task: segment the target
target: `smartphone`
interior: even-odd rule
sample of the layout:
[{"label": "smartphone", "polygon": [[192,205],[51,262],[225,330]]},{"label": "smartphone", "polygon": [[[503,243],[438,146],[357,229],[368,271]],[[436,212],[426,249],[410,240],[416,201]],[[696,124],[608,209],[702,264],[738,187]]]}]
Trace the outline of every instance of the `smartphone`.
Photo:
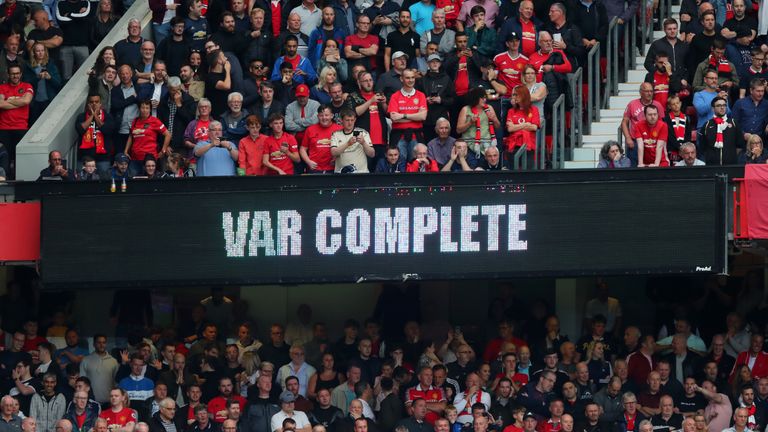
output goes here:
[{"label": "smartphone", "polygon": [[562,35],[559,33],[557,33],[553,35],[553,40],[557,42],[562,42]]},{"label": "smartphone", "polygon": [[430,95],[430,97],[437,97],[438,95],[438,93],[436,92],[431,92]]},{"label": "smartphone", "polygon": [[358,137],[360,135],[360,131],[355,130],[354,132],[353,130],[353,135],[354,137]]}]

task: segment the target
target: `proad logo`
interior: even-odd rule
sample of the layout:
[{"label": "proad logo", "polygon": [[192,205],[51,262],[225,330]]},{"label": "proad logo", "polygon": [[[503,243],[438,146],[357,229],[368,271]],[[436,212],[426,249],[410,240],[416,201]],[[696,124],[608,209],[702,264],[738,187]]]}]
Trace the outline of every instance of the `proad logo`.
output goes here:
[{"label": "proad logo", "polygon": [[711,271],[711,266],[703,266],[705,267],[696,266],[695,271],[698,272],[707,272]]}]

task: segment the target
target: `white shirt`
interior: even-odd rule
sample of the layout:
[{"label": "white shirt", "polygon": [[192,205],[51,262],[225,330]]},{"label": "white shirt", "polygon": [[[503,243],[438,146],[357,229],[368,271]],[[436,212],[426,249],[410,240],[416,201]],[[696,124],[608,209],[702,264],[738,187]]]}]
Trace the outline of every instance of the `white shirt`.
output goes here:
[{"label": "white shirt", "polygon": [[294,411],[292,415],[287,415],[289,414],[282,410],[271,417],[271,428],[273,432],[278,429],[282,428],[282,424],[285,419],[289,418],[293,419],[296,423],[296,428],[300,429],[311,425],[305,413],[301,411]]}]

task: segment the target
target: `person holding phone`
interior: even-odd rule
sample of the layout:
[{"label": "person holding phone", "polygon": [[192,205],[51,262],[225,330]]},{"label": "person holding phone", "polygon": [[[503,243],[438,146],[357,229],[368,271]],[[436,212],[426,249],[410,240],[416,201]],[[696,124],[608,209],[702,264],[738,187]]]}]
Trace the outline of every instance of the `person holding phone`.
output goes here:
[{"label": "person holding phone", "polygon": [[335,132],[331,135],[331,154],[335,159],[335,167],[334,171],[337,173],[368,173],[368,158],[372,158],[376,155],[369,133],[365,130],[361,128],[355,127],[357,116],[355,111],[350,108],[345,108],[341,111],[342,129]]}]

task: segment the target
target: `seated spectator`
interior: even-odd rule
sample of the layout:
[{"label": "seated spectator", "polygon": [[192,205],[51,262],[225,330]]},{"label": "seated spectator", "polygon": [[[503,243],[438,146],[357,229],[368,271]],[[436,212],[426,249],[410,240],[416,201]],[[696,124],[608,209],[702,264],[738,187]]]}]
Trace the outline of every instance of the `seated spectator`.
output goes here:
[{"label": "seated spectator", "polygon": [[457,119],[456,130],[464,141],[469,145],[470,151],[474,153],[477,158],[481,157],[486,149],[497,145],[496,134],[496,128],[500,128],[501,124],[495,111],[487,102],[487,94],[483,88],[472,88],[467,95],[467,105],[462,108]]},{"label": "seated spectator", "polygon": [[93,157],[89,156],[84,156],[82,159],[83,166],[78,176],[78,180],[85,181],[89,181],[100,180],[100,174],[97,170],[96,162]]},{"label": "seated spectator", "polygon": [[51,151],[48,158],[49,166],[41,170],[37,181],[44,180],[58,179],[66,181],[74,181],[76,178],[76,172],[70,172],[63,164],[62,154],[58,151]]},{"label": "seated spectator", "polygon": [[463,139],[459,139],[454,142],[454,144],[452,148],[450,157],[446,164],[442,167],[441,171],[449,172],[456,171],[472,171],[476,169],[478,164],[478,160],[474,153],[469,151],[467,144]]},{"label": "seated spectator", "polygon": [[406,162],[405,158],[401,156],[398,148],[394,146],[387,148],[385,154],[384,158],[379,159],[375,169],[375,173],[389,173],[389,174],[406,172]]},{"label": "seated spectator", "polygon": [[451,126],[449,121],[445,118],[440,118],[436,121],[435,130],[437,136],[427,143],[429,157],[437,162],[439,167],[442,168],[450,159],[452,155],[452,151],[456,138],[450,136],[451,132]]},{"label": "seated spectator", "polygon": [[631,161],[625,156],[622,148],[618,142],[614,141],[608,141],[602,146],[600,153],[600,158],[597,168],[627,168],[631,167]]},{"label": "seated spectator", "polygon": [[674,405],[673,398],[668,395],[661,396],[660,405],[660,413],[653,416],[650,420],[654,427],[654,430],[662,430],[672,432],[682,428],[683,415],[674,412]]},{"label": "seated spectator", "polygon": [[375,152],[370,136],[366,130],[355,127],[357,117],[354,110],[350,108],[345,108],[341,113],[342,125],[341,129],[332,133],[330,146],[331,154],[335,160],[335,167],[334,172],[339,173],[368,173],[368,159],[375,156]]},{"label": "seated spectator", "polygon": [[[164,124],[157,117],[151,116],[151,102],[147,100],[143,100],[139,102],[139,116],[132,121],[130,129],[130,134],[124,151],[131,157],[134,165],[132,168],[135,172],[141,172],[144,159],[148,153],[157,158],[159,154],[164,156],[170,153],[170,143],[171,135]],[[161,146],[158,150],[158,137],[163,135],[163,141]]]},{"label": "seated spectator", "polygon": [[162,178],[171,178],[194,177],[195,173],[193,169],[190,168],[187,160],[179,153],[175,152],[170,154],[166,160],[166,168],[163,174]]},{"label": "seated spectator", "polygon": [[739,159],[739,165],[750,164],[764,164],[768,159],[768,154],[764,150],[763,141],[759,135],[755,134],[749,136],[746,143],[746,151],[740,154]]},{"label": "seated spectator", "polygon": [[[273,136],[267,137],[265,143],[264,154],[262,157],[262,162],[265,169],[265,174],[270,175],[294,175],[294,163],[300,162],[298,145],[294,137],[290,134],[284,132],[284,117],[280,114],[272,114],[268,119]],[[311,366],[307,365],[311,369],[307,369],[307,374],[312,375],[309,371],[315,369]],[[291,366],[289,364],[281,367],[280,371],[287,366],[289,371]],[[306,387],[306,381],[302,384]]]},{"label": "seated spectator", "polygon": [[[248,111],[258,115],[262,118],[268,118],[273,114],[278,113],[282,114],[285,109],[283,103],[275,99],[275,86],[273,82],[265,81],[260,85],[260,100],[252,106],[248,108]],[[269,125],[262,124],[262,133],[267,134],[270,132]]]},{"label": "seated spectator", "polygon": [[115,128],[115,123],[112,116],[102,107],[101,98],[98,94],[88,96],[84,112],[78,115],[75,121],[75,127],[79,137],[78,158],[90,157],[94,160],[100,174],[104,175],[109,170],[110,164],[110,156],[113,150],[113,144],[112,139]]},{"label": "seated spectator", "polygon": [[426,145],[419,143],[414,146],[413,153],[413,160],[406,165],[406,172],[438,172],[439,168],[436,161],[428,157],[428,148]]},{"label": "seated spectator", "polygon": [[497,147],[489,147],[484,154],[484,158],[480,160],[477,167],[475,170],[493,171],[508,170],[504,165]]},{"label": "seated spectator", "polygon": [[638,153],[638,167],[656,167],[660,166],[664,167],[669,166],[669,162],[667,154],[666,141],[668,135],[667,124],[659,120],[659,109],[654,105],[649,105],[644,108],[645,119],[639,122],[634,129],[633,137]]},{"label": "seated spectator", "polygon": [[131,160],[129,156],[124,153],[118,153],[115,157],[113,166],[110,171],[110,178],[117,181],[121,180],[125,180],[129,179],[133,177],[133,173],[130,171],[129,164]]},{"label": "seated spectator", "polygon": [[211,121],[209,127],[207,140],[199,141],[194,148],[194,154],[197,159],[197,175],[202,176],[233,176],[236,174],[235,163],[238,159],[238,151],[235,143],[222,139],[223,132],[221,123],[217,121]]},{"label": "seated spectator", "polygon": [[619,432],[632,432],[639,431],[639,426],[642,421],[646,420],[646,418],[642,413],[637,410],[638,404],[637,398],[635,394],[631,392],[626,392],[621,397],[623,412],[620,414],[619,419],[616,424],[616,430]]},{"label": "seated spectator", "polygon": [[714,112],[714,116],[706,121],[702,129],[701,147],[704,153],[704,160],[707,165],[728,165],[737,163],[737,149],[744,149],[744,139],[739,124],[732,118],[728,118],[726,111],[727,109],[727,103],[725,99],[720,97],[716,97],[710,102]]},{"label": "seated spectator", "polygon": [[310,432],[312,427],[305,413],[301,411],[295,411],[294,406],[295,398],[294,394],[289,391],[283,391],[280,395],[280,400],[281,410],[272,416],[271,421],[271,428],[272,432],[283,432],[283,420],[288,419],[294,420],[295,424],[294,432]]},{"label": "seated spectator", "polygon": [[[505,145],[505,149],[508,166],[510,169],[512,164],[515,153],[519,147],[525,147],[527,161],[525,166],[532,170],[537,162],[536,158],[537,132],[541,124],[540,115],[536,107],[532,105],[529,92],[527,88],[523,86],[516,86],[512,94],[511,106],[506,116],[506,127],[508,134]],[[545,157],[543,154],[537,156],[540,158]]]},{"label": "seated spectator", "polygon": [[149,179],[154,179],[161,178],[162,174],[158,170],[157,166],[158,162],[154,156],[150,154],[146,154],[143,163],[143,167],[142,172],[139,177],[145,177]]},{"label": "seated spectator", "polygon": [[667,105],[668,111],[663,120],[667,125],[669,134],[667,141],[670,162],[675,163],[680,160],[679,151],[679,147],[682,143],[692,141],[693,137],[694,126],[692,121],[689,116],[682,111],[682,103],[679,96],[673,95],[668,98]]}]

